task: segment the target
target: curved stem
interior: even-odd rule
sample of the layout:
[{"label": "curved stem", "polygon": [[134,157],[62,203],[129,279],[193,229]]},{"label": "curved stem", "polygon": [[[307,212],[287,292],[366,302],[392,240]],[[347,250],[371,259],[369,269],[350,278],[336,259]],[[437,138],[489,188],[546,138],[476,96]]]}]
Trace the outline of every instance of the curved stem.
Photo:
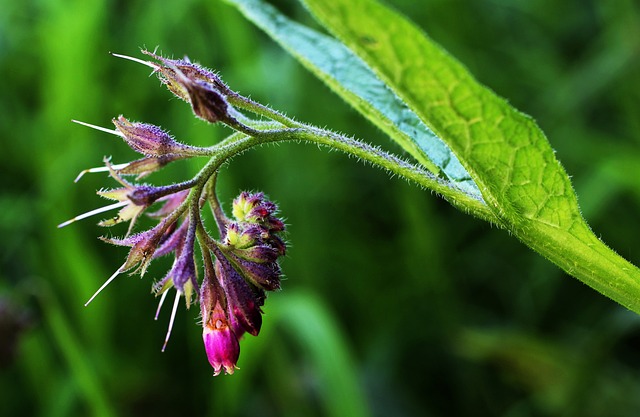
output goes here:
[{"label": "curved stem", "polygon": [[228,220],[222,209],[216,193],[216,187],[218,171],[216,171],[211,177],[208,181],[206,185],[206,197],[211,207],[213,215],[217,225],[220,234],[224,233],[226,229]]},{"label": "curved stem", "polygon": [[204,177],[208,178],[227,160],[253,147],[267,143],[290,141],[301,141],[319,144],[350,154],[408,180],[438,193],[455,206],[480,218],[502,226],[502,222],[488,207],[483,201],[474,196],[468,194],[456,187],[455,183],[439,178],[421,168],[373,146],[336,133],[306,125],[301,127],[267,130],[256,130],[252,136],[240,137],[232,141],[226,141],[207,149],[207,153],[213,157],[197,176],[186,183],[200,182]]},{"label": "curved stem", "polygon": [[297,122],[283,114],[266,106],[252,100],[237,93],[233,93],[226,97],[229,103],[239,108],[250,111],[254,113],[268,118],[280,123],[285,126],[291,128],[304,126],[304,124]]}]

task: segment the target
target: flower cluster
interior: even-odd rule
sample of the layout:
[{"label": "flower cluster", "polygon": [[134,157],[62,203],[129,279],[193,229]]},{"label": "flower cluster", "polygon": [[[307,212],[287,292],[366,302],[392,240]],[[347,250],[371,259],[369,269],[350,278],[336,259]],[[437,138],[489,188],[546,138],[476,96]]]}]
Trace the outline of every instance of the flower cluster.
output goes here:
[{"label": "flower cluster", "polygon": [[263,193],[250,194],[243,191],[233,202],[233,221],[219,215],[218,222],[224,225],[221,244],[213,247],[215,264],[205,263],[205,277],[202,285],[200,302],[203,321],[203,338],[209,360],[217,375],[223,368],[228,374],[233,372],[238,353],[238,340],[245,332],[255,336],[259,333],[262,323],[261,308],[266,297],[265,291],[279,290],[281,271],[276,259],[285,254],[285,245],[278,233],[284,230],[284,223],[274,216],[277,208],[272,202],[265,200]]},{"label": "flower cluster", "polygon": [[[89,300],[87,305],[116,277],[127,271],[144,275],[151,261],[163,256],[172,256],[174,260],[167,274],[153,285],[153,290],[160,298],[156,320],[167,295],[175,289],[175,297],[163,350],[168,342],[180,299],[184,298],[187,309],[194,302],[200,303],[205,351],[215,374],[234,372],[239,355],[239,341],[245,333],[258,336],[262,322],[262,310],[267,292],[280,289],[281,270],[277,260],[286,253],[286,245],[281,235],[285,227],[283,221],[277,217],[277,207],[261,193],[242,192],[233,202],[231,219],[225,215],[217,199],[215,189],[218,169],[226,161],[214,148],[200,148],[180,143],[157,126],[130,121],[122,116],[114,119],[115,130],[76,122],[121,137],[129,147],[143,155],[141,159],[125,164],[114,165],[106,158],[104,167],[88,169],[82,173],[107,171],[121,186],[117,189],[99,190],[98,195],[116,201],[109,205],[83,214],[63,223],[59,227],[93,215],[115,209],[120,209],[115,216],[100,222],[100,226],[110,226],[129,221],[128,231],[123,238],[102,238],[105,242],[130,248],[126,260]],[[236,120],[237,113],[226,99],[234,94],[216,74],[186,60],[171,60],[143,50],[157,62],[151,62],[120,56],[150,66],[172,93],[191,104],[195,115],[211,123],[221,122],[246,135],[251,130]],[[162,186],[128,182],[123,176],[136,175],[137,181],[174,161],[199,156],[210,157],[209,161],[197,176],[188,181]],[[219,240],[214,239],[206,230],[200,212],[208,201],[219,229]],[[135,221],[144,214],[159,221],[155,226],[145,231],[134,233]],[[196,262],[196,247],[202,255],[202,280]],[[153,205],[161,205],[155,212],[147,211]]]}]

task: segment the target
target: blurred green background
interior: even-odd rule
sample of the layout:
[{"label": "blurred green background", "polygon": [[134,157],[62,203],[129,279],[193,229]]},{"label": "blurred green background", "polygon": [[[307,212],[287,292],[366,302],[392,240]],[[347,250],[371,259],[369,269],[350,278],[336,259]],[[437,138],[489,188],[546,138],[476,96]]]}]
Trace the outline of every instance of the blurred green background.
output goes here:
[{"label": "blurred green background", "polygon": [[[157,300],[150,294],[152,280],[161,278],[169,264],[160,261],[142,278],[121,276],[86,309],[82,304],[123,261],[127,250],[98,242],[98,235],[123,235],[127,226],[104,231],[92,219],[58,230],[57,223],[104,204],[94,190],[116,185],[103,174],[89,175],[74,185],[72,181],[81,169],[101,165],[104,154],[121,163],[137,157],[119,139],[70,123],[71,118],[105,126],[118,115],[163,126],[183,142],[209,146],[229,132],[194,119],[187,105],[173,98],[143,66],[111,57],[108,51],[137,56],[143,46],[177,58],[185,55],[219,72],[230,87],[301,120],[351,134],[396,152],[397,148],[228,5],[218,0],[198,1],[0,0],[0,122],[2,187],[0,197],[0,416],[138,416],[142,415],[255,416],[635,416],[640,414],[640,318],[571,278],[502,231],[460,213],[438,197],[338,153],[302,144],[269,145],[236,158],[220,174],[221,199],[228,203],[241,190],[262,190],[278,202],[287,221],[290,249],[282,264],[287,277],[283,291],[268,297],[261,336],[244,340],[237,374],[213,378],[202,347],[196,309],[180,310],[167,352],[160,352],[168,320],[168,309],[153,322]],[[639,265],[640,189],[640,6],[634,1],[389,0],[464,63],[484,83],[539,122],[573,180],[584,214],[597,235],[631,262]],[[195,174],[204,161],[178,163],[149,178],[152,183],[183,180]],[[294,19],[315,25],[298,3],[282,0],[273,3]]]}]

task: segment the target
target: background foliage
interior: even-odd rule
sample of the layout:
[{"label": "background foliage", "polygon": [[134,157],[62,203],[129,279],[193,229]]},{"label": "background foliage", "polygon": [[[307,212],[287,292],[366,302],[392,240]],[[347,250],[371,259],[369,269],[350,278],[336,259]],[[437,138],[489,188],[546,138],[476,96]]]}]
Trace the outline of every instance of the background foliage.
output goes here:
[{"label": "background foliage", "polygon": [[[116,163],[132,159],[134,154],[114,138],[70,123],[72,118],[106,126],[117,114],[166,127],[181,141],[204,145],[219,139],[227,132],[194,119],[185,104],[171,98],[145,68],[110,57],[108,51],[134,55],[142,45],[179,58],[184,55],[219,71],[230,86],[301,120],[354,135],[397,151],[386,139],[229,6],[220,1],[126,2],[51,0],[19,2],[0,0],[0,119],[2,182],[0,199],[1,267],[0,271],[1,415],[203,415],[348,415],[627,416],[639,413],[640,318],[576,281],[507,235],[459,212],[440,199],[342,155],[299,144],[283,144],[252,151],[233,161],[221,174],[222,200],[228,202],[240,189],[262,189],[278,202],[287,219],[291,249],[282,266],[288,277],[282,292],[269,297],[261,336],[243,340],[240,370],[234,376],[213,378],[202,347],[196,311],[181,310],[167,352],[159,353],[168,317],[153,322],[156,300],[149,294],[152,278],[160,278],[168,265],[155,264],[143,280],[122,276],[86,309],[82,304],[122,261],[127,251],[98,242],[94,236],[125,231],[100,229],[90,220],[59,231],[55,226],[65,219],[103,204],[93,191],[113,184],[102,175],[89,176],[74,186],[72,180],[82,168],[101,165],[102,155],[112,155]],[[633,1],[427,1],[394,0],[390,3],[410,17],[467,66],[477,78],[538,121],[573,180],[585,217],[599,236],[633,264],[640,264],[637,247],[640,201],[640,8]],[[187,162],[150,178],[154,184],[197,173],[198,162]],[[305,11],[292,1],[273,2],[291,16],[313,25]],[[13,357],[9,352],[16,333],[19,339]]]}]

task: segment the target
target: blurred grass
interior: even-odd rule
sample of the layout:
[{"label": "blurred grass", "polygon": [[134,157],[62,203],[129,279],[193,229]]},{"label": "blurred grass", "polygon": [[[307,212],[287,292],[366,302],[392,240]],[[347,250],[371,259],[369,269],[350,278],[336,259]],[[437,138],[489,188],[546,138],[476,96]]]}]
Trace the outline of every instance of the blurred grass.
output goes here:
[{"label": "blurred grass", "polygon": [[[125,251],[99,243],[94,236],[124,233],[99,229],[91,219],[59,231],[55,224],[102,204],[93,191],[111,185],[104,175],[88,176],[75,186],[71,181],[82,168],[100,165],[105,154],[122,163],[135,155],[114,138],[69,123],[71,118],[107,126],[111,118],[121,113],[130,118],[162,125],[183,141],[209,145],[226,132],[195,120],[184,103],[172,100],[145,68],[110,57],[108,51],[134,55],[142,45],[178,57],[185,55],[217,70],[232,87],[297,118],[351,134],[396,151],[388,141],[222,1],[171,1],[166,3],[44,0],[19,2],[0,0],[0,121],[2,184],[0,199],[0,300],[8,300],[30,320],[21,333],[8,324],[13,316],[2,317],[0,330],[5,347],[17,338],[15,356],[7,358],[0,375],[0,415],[254,415],[337,415],[351,411],[378,416],[450,415],[455,416],[633,416],[638,414],[640,322],[635,316],[567,276],[504,233],[464,215],[428,193],[340,155],[297,144],[264,147],[235,159],[221,174],[221,199],[228,202],[241,189],[262,189],[278,202],[287,219],[291,249],[282,265],[288,277],[282,293],[269,297],[262,336],[243,341],[240,369],[233,377],[212,378],[202,347],[195,311],[180,311],[167,353],[160,353],[167,317],[152,321],[156,301],[150,295],[151,280],[164,274],[163,265],[155,265],[143,280],[123,275],[86,309],[82,304],[122,261]],[[538,120],[574,181],[584,213],[597,234],[627,259],[639,265],[638,241],[640,198],[640,7],[632,1],[428,1],[395,0],[390,3],[409,16],[462,61],[482,81]],[[198,170],[197,162],[177,164],[149,180],[155,182],[187,178]],[[293,17],[314,24],[296,3],[284,0],[273,2]],[[353,395],[338,396],[331,391],[342,387]]]}]

